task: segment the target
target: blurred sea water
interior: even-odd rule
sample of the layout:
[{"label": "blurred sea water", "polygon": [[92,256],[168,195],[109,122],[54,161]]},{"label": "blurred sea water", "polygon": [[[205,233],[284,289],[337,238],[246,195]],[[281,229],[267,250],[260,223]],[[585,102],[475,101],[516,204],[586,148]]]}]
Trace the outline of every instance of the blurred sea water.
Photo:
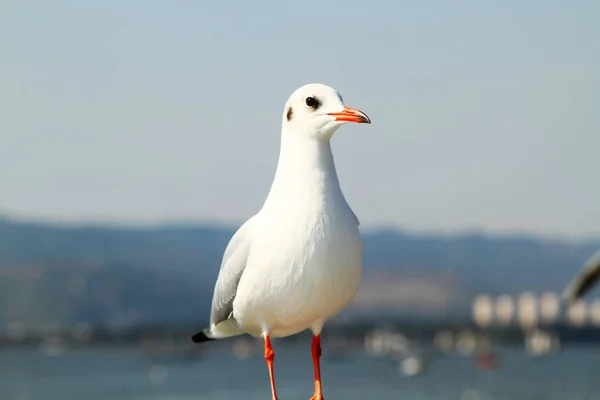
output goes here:
[{"label": "blurred sea water", "polygon": [[[0,351],[0,400],[123,400],[127,399],[182,400],[271,399],[267,371],[258,345],[250,357],[238,360],[229,344],[209,348],[197,358],[152,354],[133,347],[99,347],[76,350],[67,349],[64,353],[52,356],[44,355],[34,348],[6,348]],[[562,353],[539,359],[528,358],[521,349],[498,349],[502,359],[502,368],[490,370],[478,369],[472,357],[446,355],[434,360],[425,374],[408,378],[399,374],[398,365],[386,359],[369,357],[359,349],[333,357],[324,345],[323,367],[324,396],[327,400],[344,399],[471,400],[583,400],[600,399],[600,348],[580,346],[565,349]],[[276,345],[275,371],[280,399],[310,399],[313,390],[312,369],[309,344],[300,343]]]}]

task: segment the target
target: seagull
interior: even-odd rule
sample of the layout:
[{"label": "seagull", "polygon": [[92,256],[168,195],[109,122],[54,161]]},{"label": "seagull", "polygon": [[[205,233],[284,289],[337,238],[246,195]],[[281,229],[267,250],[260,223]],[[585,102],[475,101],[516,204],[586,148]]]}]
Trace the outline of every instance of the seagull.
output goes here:
[{"label": "seagull", "polygon": [[600,277],[600,249],[595,254],[588,259],[577,276],[569,283],[563,293],[563,298],[567,304],[572,304],[577,300],[584,296],[594,285]]},{"label": "seagull", "polygon": [[260,211],[246,221],[233,236],[225,250],[214,290],[209,327],[194,335],[191,340],[197,343],[245,334],[264,339],[265,357],[268,369],[273,400],[277,399],[273,367],[274,353],[270,339],[289,336],[310,329],[313,335],[311,350],[314,370],[314,394],[311,400],[323,400],[319,359],[321,355],[320,335],[326,321],[340,312],[353,298],[358,289],[362,275],[362,244],[359,229],[359,221],[343,195],[336,171],[330,141],[337,129],[349,122],[370,124],[371,120],[364,112],[344,105],[342,97],[334,88],[314,82],[301,87],[292,94],[285,104],[282,120],[279,160],[270,190]]}]

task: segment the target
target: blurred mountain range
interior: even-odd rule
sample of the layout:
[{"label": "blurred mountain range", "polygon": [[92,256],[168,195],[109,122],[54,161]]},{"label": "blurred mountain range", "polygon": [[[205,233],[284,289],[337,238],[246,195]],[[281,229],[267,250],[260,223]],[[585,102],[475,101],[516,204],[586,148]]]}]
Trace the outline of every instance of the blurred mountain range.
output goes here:
[{"label": "blurred mountain range", "polygon": [[[78,323],[119,327],[138,325],[166,325],[195,324],[201,327],[208,321],[213,284],[217,276],[222,254],[236,228],[208,225],[156,227],[147,229],[94,226],[68,226],[18,221],[4,218],[0,222],[0,330],[12,324],[25,325],[32,329],[60,329]],[[365,273],[363,283],[354,301],[340,318],[374,317],[382,314],[408,318],[448,319],[469,317],[472,297],[478,293],[501,294],[517,294],[526,290],[535,292],[560,291],[585,262],[600,246],[600,238],[577,242],[513,236],[491,236],[483,234],[443,235],[417,235],[398,230],[363,231]]]}]

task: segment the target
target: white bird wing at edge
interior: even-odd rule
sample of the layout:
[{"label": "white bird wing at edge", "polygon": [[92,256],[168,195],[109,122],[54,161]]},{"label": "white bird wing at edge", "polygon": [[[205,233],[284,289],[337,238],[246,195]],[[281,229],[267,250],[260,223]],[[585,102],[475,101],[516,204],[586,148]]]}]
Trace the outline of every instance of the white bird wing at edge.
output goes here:
[{"label": "white bird wing at edge", "polygon": [[215,288],[212,302],[210,324],[214,326],[230,318],[233,311],[233,304],[239,283],[245,269],[249,251],[251,244],[251,229],[255,216],[253,216],[242,225],[233,236],[225,250]]}]

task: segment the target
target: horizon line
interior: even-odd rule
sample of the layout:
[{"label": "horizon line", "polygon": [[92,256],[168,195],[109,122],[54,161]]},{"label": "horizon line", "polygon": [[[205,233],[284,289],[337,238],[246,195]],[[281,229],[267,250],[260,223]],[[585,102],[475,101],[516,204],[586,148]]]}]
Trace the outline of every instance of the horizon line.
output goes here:
[{"label": "horizon line", "polygon": [[[74,229],[91,228],[125,230],[155,230],[179,228],[196,228],[201,227],[217,229],[237,230],[245,221],[233,222],[204,219],[174,219],[158,221],[131,221],[107,218],[101,219],[87,219],[78,221],[63,219],[56,217],[26,216],[0,211],[0,222],[5,221],[15,223],[51,226]],[[394,233],[423,237],[444,237],[448,238],[481,237],[488,239],[517,239],[540,240],[554,242],[564,242],[587,245],[597,241],[600,246],[600,233],[587,235],[576,235],[546,234],[524,230],[504,231],[496,231],[479,227],[467,227],[459,229],[422,229],[408,228],[393,224],[374,224],[369,226],[361,225],[363,234]]]}]

